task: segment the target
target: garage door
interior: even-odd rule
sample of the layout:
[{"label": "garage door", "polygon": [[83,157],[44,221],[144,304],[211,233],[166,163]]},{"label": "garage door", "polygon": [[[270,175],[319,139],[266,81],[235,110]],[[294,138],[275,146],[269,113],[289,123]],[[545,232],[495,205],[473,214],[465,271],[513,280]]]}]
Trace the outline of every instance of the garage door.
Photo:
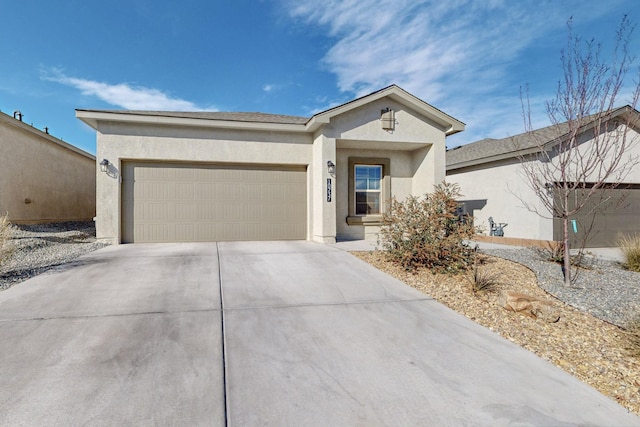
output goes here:
[{"label": "garage door", "polygon": [[[608,202],[596,210],[595,214],[587,217],[583,215],[576,218],[577,234],[570,224],[570,245],[575,248],[582,245],[585,239],[585,234],[588,233],[587,241],[585,247],[614,247],[618,238],[621,234],[626,235],[640,234],[640,189],[635,185],[628,188],[620,188],[612,190],[603,190],[591,199],[581,212],[587,213],[597,204],[601,202],[601,197],[611,197]],[[554,240],[561,241],[563,230],[561,221],[556,219],[554,223]],[[571,196],[569,204],[572,209],[578,200],[583,197],[586,190],[575,191]]]},{"label": "garage door", "polygon": [[140,242],[175,242],[306,239],[307,233],[306,167],[267,167],[244,165],[221,165],[150,163],[123,163],[122,204],[122,239],[123,243]]}]

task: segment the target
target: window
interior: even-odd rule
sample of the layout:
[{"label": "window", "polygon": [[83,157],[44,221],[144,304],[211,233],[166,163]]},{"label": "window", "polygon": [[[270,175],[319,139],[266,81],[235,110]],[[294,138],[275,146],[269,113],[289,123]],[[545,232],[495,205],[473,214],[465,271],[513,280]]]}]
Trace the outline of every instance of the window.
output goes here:
[{"label": "window", "polygon": [[359,216],[364,215],[381,214],[381,193],[382,165],[355,165],[355,215]]},{"label": "window", "polygon": [[348,215],[346,219],[348,225],[381,225],[382,215],[386,211],[391,193],[390,164],[390,158],[358,157],[348,157],[349,171],[348,196]]}]

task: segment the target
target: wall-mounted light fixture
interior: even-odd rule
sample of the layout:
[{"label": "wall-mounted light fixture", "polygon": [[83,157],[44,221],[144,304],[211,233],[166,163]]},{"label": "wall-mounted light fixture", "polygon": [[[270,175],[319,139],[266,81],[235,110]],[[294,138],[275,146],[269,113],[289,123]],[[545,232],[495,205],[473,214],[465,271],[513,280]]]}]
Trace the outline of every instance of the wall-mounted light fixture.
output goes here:
[{"label": "wall-mounted light fixture", "polygon": [[100,170],[105,173],[108,172],[110,162],[106,159],[103,159],[100,163]]},{"label": "wall-mounted light fixture", "polygon": [[334,175],[336,171],[335,167],[336,167],[334,163],[333,162],[329,160],[327,163],[328,172],[330,175]]},{"label": "wall-mounted light fixture", "polygon": [[395,119],[394,112],[391,108],[388,108],[381,110],[381,114],[380,119],[382,127],[382,129],[389,131],[393,131],[395,128]]}]

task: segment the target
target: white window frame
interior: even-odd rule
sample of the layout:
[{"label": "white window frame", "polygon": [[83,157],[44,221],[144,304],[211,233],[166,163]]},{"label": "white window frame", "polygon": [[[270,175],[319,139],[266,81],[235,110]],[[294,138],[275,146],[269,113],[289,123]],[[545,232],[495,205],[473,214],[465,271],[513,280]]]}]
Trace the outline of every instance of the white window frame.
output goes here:
[{"label": "white window frame", "polygon": [[[383,172],[383,165],[375,164],[355,164],[353,172],[354,180],[354,194],[353,198],[354,202],[353,211],[356,216],[380,215],[382,214],[383,192],[383,181],[384,177]],[[369,178],[367,178],[367,189],[357,189],[357,172],[358,168],[377,169],[379,172],[377,180],[378,182],[378,189],[373,189],[369,188]],[[373,194],[378,194],[377,212],[358,213],[358,193]]]}]

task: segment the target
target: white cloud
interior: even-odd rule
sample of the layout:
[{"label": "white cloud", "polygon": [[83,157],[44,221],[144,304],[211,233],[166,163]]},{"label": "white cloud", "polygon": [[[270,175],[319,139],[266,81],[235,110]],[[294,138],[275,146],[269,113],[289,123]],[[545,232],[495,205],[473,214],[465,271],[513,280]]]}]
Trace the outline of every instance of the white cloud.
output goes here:
[{"label": "white cloud", "polygon": [[186,111],[215,110],[215,108],[202,108],[191,102],[178,98],[173,97],[157,89],[149,88],[141,86],[134,86],[126,83],[112,84],[67,76],[58,69],[54,69],[47,72],[43,72],[42,77],[45,80],[52,81],[72,87],[81,91],[84,96],[94,96],[112,105],[130,110]]},{"label": "white cloud", "polygon": [[[465,143],[488,136],[502,137],[523,131],[518,91],[521,84],[512,74],[515,67],[523,64],[522,52],[553,31],[565,31],[565,21],[581,4],[579,0],[565,1],[533,2],[457,0],[327,0],[320,2],[313,0],[283,0],[290,16],[307,24],[326,29],[332,44],[323,57],[324,66],[336,75],[338,90],[360,96],[394,83],[467,123]],[[595,5],[590,8],[590,20],[607,11],[606,7]],[[562,45],[553,52],[556,59]]]},{"label": "white cloud", "polygon": [[265,84],[263,87],[263,91],[269,93],[267,92],[271,92],[274,88],[275,87],[271,84]]}]

